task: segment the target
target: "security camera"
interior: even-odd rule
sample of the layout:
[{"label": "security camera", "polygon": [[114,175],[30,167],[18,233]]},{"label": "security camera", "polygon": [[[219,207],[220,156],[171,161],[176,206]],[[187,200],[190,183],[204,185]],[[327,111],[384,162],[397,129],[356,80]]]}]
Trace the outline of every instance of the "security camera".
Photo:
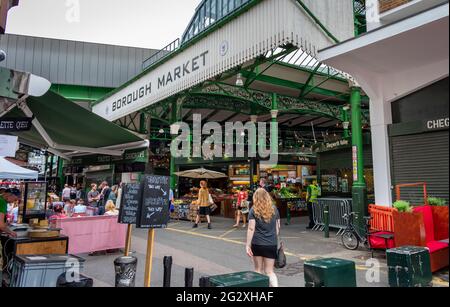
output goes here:
[{"label": "security camera", "polygon": [[0,62],[4,61],[6,58],[6,53],[2,50],[0,50]]}]

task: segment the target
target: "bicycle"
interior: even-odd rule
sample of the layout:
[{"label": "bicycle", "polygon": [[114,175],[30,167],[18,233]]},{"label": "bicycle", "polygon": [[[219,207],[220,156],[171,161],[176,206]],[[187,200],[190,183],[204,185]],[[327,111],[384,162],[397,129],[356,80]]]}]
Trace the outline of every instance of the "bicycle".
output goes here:
[{"label": "bicycle", "polygon": [[346,229],[343,232],[341,238],[343,244],[347,249],[352,250],[357,250],[360,244],[364,244],[364,246],[370,249],[369,238],[368,239],[369,233],[369,222],[371,219],[371,217],[364,217],[365,222],[365,236],[361,235],[360,231],[356,228],[353,222],[353,217],[357,214],[354,212],[350,212],[352,213],[346,214],[343,217],[345,221],[346,219],[347,225]]}]

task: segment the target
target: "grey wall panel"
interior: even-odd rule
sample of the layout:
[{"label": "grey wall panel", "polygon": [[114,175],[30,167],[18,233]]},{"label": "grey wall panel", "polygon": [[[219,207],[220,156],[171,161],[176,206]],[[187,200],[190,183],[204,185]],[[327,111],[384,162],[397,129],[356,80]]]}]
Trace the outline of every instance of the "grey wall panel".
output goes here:
[{"label": "grey wall panel", "polygon": [[119,62],[120,62],[120,72],[118,76],[118,82],[121,83],[126,83],[124,82],[123,82],[124,76],[126,79],[130,79],[128,76],[128,63],[127,59],[129,55],[128,48],[124,47],[121,47]]},{"label": "grey wall panel", "polygon": [[74,84],[75,82],[75,60],[76,56],[75,49],[76,44],[73,42],[69,41],[67,45],[66,69],[66,82],[69,84]]},{"label": "grey wall panel", "polygon": [[75,67],[74,72],[75,70],[74,77],[74,84],[81,85],[83,77],[82,78],[83,70],[83,56],[84,44],[77,43],[75,47]]},{"label": "grey wall panel", "polygon": [[81,85],[101,87],[118,87],[140,73],[142,69],[142,62],[155,52],[155,50],[97,44],[17,35],[7,34],[0,36],[0,46],[7,54],[7,58],[0,66],[12,69],[28,71],[48,79],[53,83],[58,84]]},{"label": "grey wall panel", "polygon": [[[18,37],[14,36],[9,38],[8,45],[9,49],[7,53],[7,60],[6,64],[10,67],[16,67],[17,46],[17,41]],[[14,50],[14,52],[10,52],[9,50]]]},{"label": "grey wall panel", "polygon": [[105,76],[106,70],[106,46],[102,45],[100,45],[99,48],[99,56],[97,73],[98,75],[97,79],[97,83],[102,86],[106,86],[106,80]]},{"label": "grey wall panel", "polygon": [[25,37],[18,37],[17,41],[17,45],[16,64],[17,70],[24,71],[25,69],[25,57],[26,41]]},{"label": "grey wall panel", "polygon": [[68,77],[67,76],[67,59],[68,45],[68,41],[60,41],[58,53],[58,57],[57,76],[57,83],[63,83],[67,82]]},{"label": "grey wall panel", "polygon": [[91,55],[91,51],[92,47],[90,44],[84,43],[83,42],[84,47],[83,51],[82,78],[81,82],[82,81],[81,85],[85,85],[89,84],[90,79],[90,75]]},{"label": "grey wall panel", "polygon": [[120,81],[119,74],[120,76],[120,60],[121,48],[117,46],[115,47],[114,48],[114,53],[113,58],[114,60],[113,65],[113,69],[112,82],[115,83],[119,83]]},{"label": "grey wall panel", "polygon": [[25,49],[25,59],[24,61],[25,71],[32,71],[33,67],[34,56],[35,48],[35,39],[33,38],[31,38],[26,40]]},{"label": "grey wall panel", "polygon": [[60,46],[60,41],[55,40],[51,40],[50,46],[50,74],[49,76],[50,80],[55,80],[56,82],[54,83],[58,83],[58,74],[59,66],[58,68],[60,54],[59,50]]},{"label": "grey wall panel", "polygon": [[[130,49],[128,49],[128,54],[127,73],[127,78],[128,80],[133,78],[135,70],[136,70],[135,66],[136,62],[136,50]],[[124,84],[126,82],[125,80]]]},{"label": "grey wall panel", "polygon": [[112,48],[107,48],[106,53],[106,58],[105,77],[105,83],[104,83],[106,86],[110,84],[114,84],[113,80],[114,68],[114,49]]},{"label": "grey wall panel", "polygon": [[51,40],[49,39],[45,39],[43,40],[42,53],[42,67],[41,76],[50,79],[50,68],[51,48]]},{"label": "grey wall panel", "polygon": [[34,41],[34,46],[33,61],[33,65],[30,71],[37,75],[43,76],[42,72],[42,68],[43,48],[43,40],[41,39],[37,39],[37,37]]},{"label": "grey wall panel", "polygon": [[99,46],[97,45],[91,45],[89,57],[90,58],[89,75],[89,84],[94,84],[98,79],[98,75],[99,55]]}]

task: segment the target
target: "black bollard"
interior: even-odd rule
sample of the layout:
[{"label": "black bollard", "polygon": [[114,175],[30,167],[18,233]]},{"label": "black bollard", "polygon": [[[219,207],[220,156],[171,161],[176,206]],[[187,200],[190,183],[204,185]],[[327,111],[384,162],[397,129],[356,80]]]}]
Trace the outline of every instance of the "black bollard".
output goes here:
[{"label": "black bollard", "polygon": [[116,274],[115,279],[115,287],[135,287],[135,281],[136,275],[138,258],[134,257],[118,257],[114,262],[115,270]]},{"label": "black bollard", "polygon": [[165,256],[163,262],[164,270],[163,287],[171,287],[171,280],[172,262],[172,257],[170,256]]},{"label": "black bollard", "polygon": [[193,286],[194,273],[194,269],[192,268],[186,268],[185,271],[185,287],[188,288],[192,288]]},{"label": "black bollard", "polygon": [[208,276],[203,276],[205,277],[201,277],[199,281],[199,286],[202,287],[210,287],[210,280]]}]

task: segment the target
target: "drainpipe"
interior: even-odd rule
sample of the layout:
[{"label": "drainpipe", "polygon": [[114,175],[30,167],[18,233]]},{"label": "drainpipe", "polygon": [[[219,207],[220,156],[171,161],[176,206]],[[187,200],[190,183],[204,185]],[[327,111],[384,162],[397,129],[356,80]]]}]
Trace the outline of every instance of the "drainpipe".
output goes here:
[{"label": "drainpipe", "polygon": [[278,149],[279,144],[278,141],[278,130],[277,119],[279,111],[278,110],[278,97],[276,93],[272,93],[272,103],[271,114],[272,118],[271,123],[272,121],[271,130],[271,141],[273,144],[272,148],[271,146],[272,154],[274,155],[278,155],[279,150]]}]

